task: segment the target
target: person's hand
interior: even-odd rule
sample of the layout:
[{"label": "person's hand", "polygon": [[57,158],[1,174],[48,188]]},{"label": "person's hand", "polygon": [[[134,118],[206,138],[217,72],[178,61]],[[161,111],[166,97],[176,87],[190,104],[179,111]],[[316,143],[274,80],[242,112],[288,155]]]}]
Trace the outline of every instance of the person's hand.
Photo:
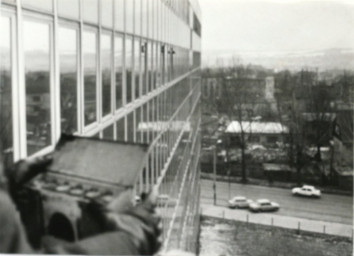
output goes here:
[{"label": "person's hand", "polygon": [[156,209],[158,193],[157,190],[153,190],[148,194],[143,193],[141,196],[141,202],[136,206],[126,213],[138,219],[142,222],[142,227],[144,231],[145,235],[145,239],[141,239],[142,245],[144,252],[151,255],[156,253],[160,248],[162,244],[162,225],[161,216],[157,214]]},{"label": "person's hand", "polygon": [[134,245],[138,250],[141,255],[153,255],[160,249],[162,242],[162,226],[161,217],[157,214],[155,210],[157,199],[157,195],[156,191],[141,195],[141,202],[134,207],[131,201],[131,192],[127,191],[120,195],[106,207],[99,203],[100,202],[92,201],[89,205],[89,210],[91,214],[99,224],[103,227],[102,232],[122,232],[129,235]]},{"label": "person's hand", "polygon": [[9,190],[10,194],[15,201],[15,193],[25,184],[31,180],[36,176],[47,171],[49,166],[53,160],[51,155],[43,156],[31,159],[21,160],[15,163],[12,168],[11,168],[6,171],[7,181],[8,179]]}]

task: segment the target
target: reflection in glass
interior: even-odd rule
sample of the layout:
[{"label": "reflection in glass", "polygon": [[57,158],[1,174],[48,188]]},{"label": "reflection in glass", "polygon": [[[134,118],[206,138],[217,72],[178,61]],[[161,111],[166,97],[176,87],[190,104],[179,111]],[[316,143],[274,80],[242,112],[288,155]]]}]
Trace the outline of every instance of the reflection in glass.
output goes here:
[{"label": "reflection in glass", "polygon": [[113,0],[101,0],[101,9],[102,25],[106,27],[111,28],[113,27]]},{"label": "reflection in glass", "polygon": [[143,105],[142,110],[142,125],[141,130],[143,134],[143,143],[148,143],[149,137],[149,132],[147,128],[144,128],[148,126],[149,118],[148,108],[148,104],[147,103]]},{"label": "reflection in glass", "polygon": [[143,95],[147,94],[148,90],[148,86],[147,81],[148,77],[147,73],[148,63],[148,46],[147,42],[144,42],[141,47],[142,47],[141,55],[142,65],[142,93]]},{"label": "reflection in glass", "polygon": [[109,35],[102,35],[101,38],[101,58],[102,80],[102,112],[103,116],[107,115],[107,114],[111,113],[111,55],[112,57],[111,36]]},{"label": "reflection in glass", "polygon": [[140,97],[140,48],[141,50],[140,43],[140,38],[136,38],[134,42],[134,66],[135,84],[135,97],[136,99]]},{"label": "reflection in glass", "polygon": [[130,37],[126,37],[126,43],[125,48],[126,60],[125,64],[126,72],[126,102],[128,103],[132,101],[132,75],[133,75],[132,71],[133,65],[132,67],[133,55],[133,51],[132,46],[133,48],[132,40]]},{"label": "reflection in glass", "polygon": [[103,130],[103,139],[108,140],[114,140],[114,126],[112,125]]},{"label": "reflection in glass", "polygon": [[126,140],[125,139],[125,117],[117,121],[116,125],[117,127],[117,140],[122,141]]},{"label": "reflection in glass", "polygon": [[135,0],[135,29],[134,34],[137,35],[141,35],[141,16],[142,12],[141,7],[141,1],[143,0]]},{"label": "reflection in glass", "polygon": [[131,113],[127,115],[127,139],[129,142],[133,142],[135,141],[134,126],[134,112],[131,112]]},{"label": "reflection in glass", "polygon": [[79,18],[79,0],[58,0],[58,15],[64,17],[72,18],[78,20]]},{"label": "reflection in glass", "polygon": [[149,38],[153,38],[153,23],[155,18],[154,15],[154,11],[153,9],[154,5],[153,0],[146,0],[148,5],[148,36]]},{"label": "reflection in glass", "polygon": [[97,65],[96,61],[97,51],[97,39],[96,33],[87,31],[83,32],[83,44],[84,66],[84,124],[88,125],[97,121],[97,110],[96,101],[97,103],[96,94],[97,96],[96,86],[97,76],[96,71]]},{"label": "reflection in glass", "polygon": [[60,92],[61,114],[61,128],[62,132],[71,134],[77,131],[77,63],[77,30],[61,27],[59,29],[59,44],[60,66]]},{"label": "reflection in glass", "polygon": [[16,0],[2,0],[2,2],[5,2],[11,4],[16,4]]},{"label": "reflection in glass", "polygon": [[150,60],[149,67],[149,90],[151,91],[155,89],[155,70],[154,72],[155,66],[155,45],[152,41],[150,44]]},{"label": "reflection in glass", "polygon": [[96,24],[98,24],[98,0],[84,0],[82,1],[83,5],[83,19],[84,21]]},{"label": "reflection in glass", "polygon": [[132,0],[127,0],[125,1],[126,7],[126,32],[129,33],[133,33],[134,11],[134,1]]},{"label": "reflection in glass", "polygon": [[11,60],[11,24],[9,18],[1,17],[0,20],[0,27],[1,35],[0,46],[0,88],[0,142],[2,145],[2,150],[0,153],[2,155],[5,167],[9,167],[12,162],[13,154],[13,143],[12,138],[13,138],[12,115],[12,91]]},{"label": "reflection in glass", "polygon": [[26,98],[26,115],[27,137],[27,154],[30,155],[51,144],[51,110],[50,87],[50,39],[49,35],[50,31],[49,25],[30,21],[24,21],[23,32],[25,59],[25,76]]},{"label": "reflection in glass", "polygon": [[116,96],[116,109],[119,109],[122,105],[122,84],[123,79],[122,75],[123,69],[123,40],[121,36],[116,36],[115,39],[115,52],[114,56],[115,60],[115,85],[116,93],[115,98]]},{"label": "reflection in glass", "polygon": [[114,14],[115,20],[115,29],[122,32],[124,31],[124,0],[114,0],[115,10],[115,16]]},{"label": "reflection in glass", "polygon": [[136,133],[135,138],[136,136],[136,142],[142,142],[142,133],[140,129],[141,129],[142,125],[141,120],[142,122],[142,118],[141,116],[142,112],[140,107],[136,109],[136,114],[135,119],[136,117],[135,129]]},{"label": "reflection in glass", "polygon": [[162,81],[161,66],[161,51],[159,43],[156,43],[156,87],[158,87],[162,85]]},{"label": "reflection in glass", "polygon": [[22,5],[27,7],[31,7],[32,8],[46,11],[51,12],[53,11],[53,1],[43,0],[22,0]]},{"label": "reflection in glass", "polygon": [[147,35],[148,17],[148,13],[147,9],[148,5],[147,6],[148,2],[149,1],[143,0],[142,1],[141,7],[142,17],[142,31],[141,35],[146,37]]}]

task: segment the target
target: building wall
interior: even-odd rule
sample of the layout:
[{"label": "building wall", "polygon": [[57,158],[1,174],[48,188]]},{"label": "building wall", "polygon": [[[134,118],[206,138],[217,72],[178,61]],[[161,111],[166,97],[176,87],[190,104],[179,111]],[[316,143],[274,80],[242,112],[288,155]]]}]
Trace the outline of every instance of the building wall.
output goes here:
[{"label": "building wall", "polygon": [[[3,0],[1,8],[1,38],[0,43],[1,55],[1,80],[0,85],[1,131],[0,136],[4,149],[6,163],[51,152],[63,131],[85,136],[93,136],[105,139],[149,143],[149,155],[136,187],[136,192],[148,191],[156,184],[160,192],[176,202],[175,208],[160,206],[163,217],[165,242],[164,249],[179,248],[195,251],[199,204],[199,156],[200,140],[198,130],[200,122],[200,81],[201,35],[200,12],[197,1],[135,0]],[[149,129],[140,128],[152,123],[159,125],[148,125]]]}]

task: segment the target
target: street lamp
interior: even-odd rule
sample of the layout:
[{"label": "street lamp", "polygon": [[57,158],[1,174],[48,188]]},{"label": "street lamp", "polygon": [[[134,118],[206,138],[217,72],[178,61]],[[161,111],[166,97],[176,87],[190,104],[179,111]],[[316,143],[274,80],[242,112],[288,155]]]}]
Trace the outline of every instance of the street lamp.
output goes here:
[{"label": "street lamp", "polygon": [[216,199],[217,201],[216,194],[216,163],[217,159],[216,154],[216,145],[214,145],[213,148],[213,193],[214,205],[216,205]]},{"label": "street lamp", "polygon": [[217,145],[222,143],[222,140],[217,140],[214,146],[213,147],[213,201],[215,206],[217,201],[216,188],[216,178],[217,172],[216,174],[217,158]]}]

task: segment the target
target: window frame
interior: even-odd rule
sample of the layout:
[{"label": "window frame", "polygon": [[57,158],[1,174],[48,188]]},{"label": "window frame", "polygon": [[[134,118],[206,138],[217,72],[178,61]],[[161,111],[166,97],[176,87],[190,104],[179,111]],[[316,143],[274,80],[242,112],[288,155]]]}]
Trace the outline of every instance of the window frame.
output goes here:
[{"label": "window frame", "polygon": [[[100,36],[99,51],[99,86],[100,94],[99,98],[100,104],[99,102],[100,110],[100,123],[104,122],[112,118],[115,111],[114,109],[116,104],[114,103],[116,99],[115,94],[113,98],[113,93],[116,91],[112,88],[115,87],[115,79],[114,77],[115,73],[115,69],[114,60],[111,58],[114,58],[114,43],[115,43],[114,39],[115,35],[112,31],[105,30],[101,30]],[[110,53],[111,51],[110,58],[110,83],[111,81],[110,88],[110,92],[111,108],[109,113],[104,115],[103,110],[103,88],[102,77],[103,79],[102,72],[102,40],[101,41],[103,35],[108,35],[110,38]]]},{"label": "window frame", "polygon": [[[99,126],[99,119],[100,115],[99,111],[101,102],[99,100],[100,91],[100,87],[99,64],[100,58],[99,51],[100,53],[99,44],[99,37],[100,35],[98,27],[92,26],[86,24],[85,23],[81,29],[81,42],[80,42],[82,54],[82,63],[81,61],[82,74],[81,79],[82,77],[82,92],[80,96],[81,96],[82,106],[82,113],[81,111],[82,118],[83,134],[85,134]],[[84,115],[85,111],[85,53],[83,50],[83,42],[84,44],[83,36],[85,32],[94,32],[96,37],[96,58],[95,56],[96,64],[96,72],[95,70],[96,78],[96,121],[87,125],[85,123],[85,119]]]},{"label": "window frame", "polygon": [[[20,138],[15,134],[20,134],[21,130],[19,124],[20,120],[20,116],[15,113],[19,113],[19,105],[22,104],[18,97],[19,93],[18,74],[18,59],[17,48],[18,38],[16,32],[16,27],[18,20],[16,20],[16,13],[11,7],[7,8],[1,7],[0,17],[4,18],[9,20],[9,26],[10,32],[9,36],[10,42],[10,48],[11,72],[10,71],[11,77],[11,109],[12,135],[12,145],[9,149],[12,154],[11,161],[16,162],[14,161],[19,160],[21,155],[20,152],[21,147],[20,142]],[[0,152],[2,155],[5,152]],[[2,148],[3,151],[7,149]]]},{"label": "window frame", "polygon": [[[125,36],[124,34],[119,32],[114,32],[116,33],[113,33],[113,65],[114,73],[113,71],[114,83],[113,85],[114,89],[114,96],[113,94],[114,100],[114,115],[116,115],[122,111],[122,109],[125,105],[125,100],[124,102],[125,96],[125,88],[124,90],[125,84]],[[116,55],[116,40],[118,40],[118,38],[121,42],[121,47],[122,45],[121,54],[121,63],[120,63],[122,68],[121,75],[121,99],[120,106],[117,106],[117,93],[116,86],[117,78],[116,80],[117,67],[115,53]]]},{"label": "window frame", "polygon": [[[82,129],[81,125],[81,121],[83,111],[82,104],[83,104],[81,96],[84,90],[83,79],[81,80],[81,52],[80,46],[83,44],[81,44],[80,29],[80,25],[76,22],[71,22],[62,19],[58,19],[58,24],[57,28],[59,33],[60,28],[72,29],[76,31],[76,60],[77,68],[76,72],[77,72],[76,76],[77,80],[76,83],[77,83],[76,87],[77,91],[77,131],[73,134],[77,135],[81,133]],[[58,53],[58,81],[59,85],[58,88],[59,110],[59,115],[61,120],[61,106],[60,102],[61,90],[60,78],[61,74],[60,63],[60,50],[58,45],[57,49]],[[58,122],[60,127],[59,128],[62,133],[61,122]],[[59,46],[59,41],[58,43]],[[59,38],[59,34],[58,37]]]},{"label": "window frame", "polygon": [[24,34],[21,35],[22,42],[20,43],[22,48],[19,52],[23,51],[23,54],[19,58],[21,62],[19,69],[19,74],[22,78],[22,81],[20,81],[20,93],[22,97],[23,101],[19,103],[20,107],[20,116],[23,127],[22,131],[20,131],[22,139],[20,143],[21,153],[21,157],[34,157],[45,154],[53,150],[56,142],[56,135],[55,137],[57,127],[56,126],[56,118],[57,100],[55,94],[55,71],[54,34],[54,22],[53,17],[36,12],[22,10],[22,16],[20,20],[21,31],[23,34],[23,26],[26,21],[42,24],[48,25],[49,33],[49,79],[50,101],[50,105],[51,139],[51,144],[29,155],[27,147],[27,126],[26,109],[27,105],[26,98],[26,84],[25,55],[25,51],[23,47],[24,43],[23,38]]}]

